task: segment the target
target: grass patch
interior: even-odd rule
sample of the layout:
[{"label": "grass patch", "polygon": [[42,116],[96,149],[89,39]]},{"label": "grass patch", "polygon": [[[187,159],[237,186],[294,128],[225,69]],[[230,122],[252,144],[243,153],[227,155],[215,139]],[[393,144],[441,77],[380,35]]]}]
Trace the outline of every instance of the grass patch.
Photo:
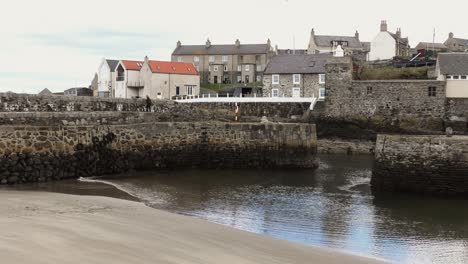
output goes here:
[{"label": "grass patch", "polygon": [[376,68],[363,68],[356,72],[354,76],[356,80],[404,80],[408,79],[413,80],[419,80],[428,79],[428,75],[427,72],[432,68],[428,67],[402,68],[396,68],[386,66],[388,67]]}]

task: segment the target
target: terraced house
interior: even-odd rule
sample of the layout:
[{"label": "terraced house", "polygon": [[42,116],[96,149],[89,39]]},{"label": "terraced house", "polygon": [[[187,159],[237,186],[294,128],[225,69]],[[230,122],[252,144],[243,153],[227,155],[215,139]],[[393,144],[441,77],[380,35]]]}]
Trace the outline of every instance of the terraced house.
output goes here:
[{"label": "terraced house", "polygon": [[365,45],[360,41],[359,37],[359,33],[357,30],[354,36],[344,36],[322,35],[316,35],[315,31],[316,30],[312,29],[309,43],[307,51],[307,54],[332,53],[340,46],[342,47],[346,55],[362,56],[365,59],[368,52]]},{"label": "terraced house", "polygon": [[267,66],[264,77],[263,95],[267,97],[317,97],[320,99],[325,99],[325,91],[326,71],[325,66],[329,57],[333,56],[327,53],[321,54],[278,55],[273,57]]},{"label": "terraced house", "polygon": [[209,38],[204,45],[184,45],[178,40],[177,45],[172,54],[172,61],[177,62],[192,63],[200,75],[201,83],[244,83],[261,82],[265,68],[270,59],[275,53],[271,46],[270,39],[264,44],[243,44],[237,39],[234,44],[218,45],[212,45]]}]

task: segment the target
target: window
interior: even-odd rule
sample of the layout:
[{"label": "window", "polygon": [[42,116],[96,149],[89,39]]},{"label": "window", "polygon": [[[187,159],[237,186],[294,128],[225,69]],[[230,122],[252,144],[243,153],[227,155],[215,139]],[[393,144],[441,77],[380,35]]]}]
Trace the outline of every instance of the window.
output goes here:
[{"label": "window", "polygon": [[224,66],[224,72],[227,72],[228,70],[228,66]]},{"label": "window", "polygon": [[460,78],[460,76],[456,75],[452,76],[452,79],[457,80],[461,79]]},{"label": "window", "polygon": [[446,78],[447,80],[451,80],[452,78],[452,76],[451,75],[447,75]]},{"label": "window", "polygon": [[238,72],[241,72],[242,71],[242,67],[243,66],[239,65],[237,67]]},{"label": "window", "polygon": [[222,62],[227,62],[228,60],[228,56],[222,56]]},{"label": "window", "polygon": [[272,97],[279,97],[279,90],[277,89],[272,89]]},{"label": "window", "polygon": [[241,76],[237,76],[237,82],[240,83],[241,83],[242,79],[242,77]]},{"label": "window", "polygon": [[428,96],[430,97],[434,97],[438,94],[437,93],[436,87],[428,87]]},{"label": "window", "polygon": [[193,90],[194,86],[188,85],[186,87],[186,94],[190,96],[193,95]]},{"label": "window", "polygon": [[366,90],[367,95],[371,95],[373,92],[373,87],[367,87],[367,92]]},{"label": "window", "polygon": [[246,72],[250,71],[250,65],[246,65],[245,67],[245,71],[248,71]]},{"label": "window", "polygon": [[467,80],[467,76],[466,75],[462,75],[461,78],[463,80]]},{"label": "window", "polygon": [[256,79],[257,82],[261,82],[262,80],[260,75],[258,75],[257,74]]},{"label": "window", "polygon": [[209,62],[214,62],[215,61],[215,57],[213,56],[209,56]]},{"label": "window", "polygon": [[319,84],[325,84],[326,76],[325,74],[319,74]]},{"label": "window", "polygon": [[217,72],[218,70],[218,66],[216,66],[218,65],[214,66],[214,71]]},{"label": "window", "polygon": [[182,57],[178,57],[177,60],[178,62],[182,62]]},{"label": "window", "polygon": [[279,84],[279,75],[272,75],[272,84]]},{"label": "window", "polygon": [[301,78],[300,74],[293,74],[293,84],[300,84]]},{"label": "window", "polygon": [[326,92],[325,88],[319,88],[319,99],[324,99],[326,96]]},{"label": "window", "polygon": [[193,62],[199,62],[199,57],[197,56],[195,56],[193,60],[195,61]]},{"label": "window", "polygon": [[262,66],[261,65],[257,65],[256,68],[256,70],[257,72],[262,71]]},{"label": "window", "polygon": [[292,97],[299,98],[297,97],[301,97],[300,94],[300,88],[292,88]]},{"label": "window", "polygon": [[211,66],[208,67],[209,71],[210,73],[211,71]]}]

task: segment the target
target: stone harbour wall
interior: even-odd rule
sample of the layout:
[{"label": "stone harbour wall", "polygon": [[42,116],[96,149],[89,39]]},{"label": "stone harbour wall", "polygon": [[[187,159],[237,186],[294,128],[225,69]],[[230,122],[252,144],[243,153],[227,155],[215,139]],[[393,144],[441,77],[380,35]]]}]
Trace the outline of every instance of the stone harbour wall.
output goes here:
[{"label": "stone harbour wall", "polygon": [[384,192],[403,192],[423,194],[439,196],[459,196],[468,197],[468,136],[454,136],[452,137],[440,136],[379,135],[377,139],[375,154],[375,161],[371,183],[372,189],[375,193]]},{"label": "stone harbour wall", "polygon": [[314,125],[304,124],[263,124],[257,123],[187,122],[167,122],[163,123],[152,123],[97,125],[72,124],[52,126],[0,126],[0,183],[9,184],[44,181],[122,173],[134,170],[150,170],[166,168],[273,168],[277,167],[292,168],[313,168],[317,167],[316,156],[317,141]]}]

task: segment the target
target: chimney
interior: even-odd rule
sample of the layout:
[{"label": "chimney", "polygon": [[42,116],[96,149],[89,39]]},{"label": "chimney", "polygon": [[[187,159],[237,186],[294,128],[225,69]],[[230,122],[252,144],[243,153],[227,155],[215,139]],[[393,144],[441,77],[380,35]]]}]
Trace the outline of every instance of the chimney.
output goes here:
[{"label": "chimney", "polygon": [[382,20],[381,22],[380,29],[381,32],[387,32],[388,30],[387,22],[386,20]]},{"label": "chimney", "polygon": [[449,37],[450,39],[454,38],[454,33],[452,32],[449,33]]},{"label": "chimney", "polygon": [[178,49],[180,46],[181,48],[181,44],[182,45],[180,40],[176,42],[178,43],[176,44]]},{"label": "chimney", "polygon": [[240,43],[239,39],[236,39],[235,44],[235,45],[238,49],[240,47]]},{"label": "chimney", "polygon": [[271,41],[268,37],[267,43],[268,47],[271,47]]},{"label": "chimney", "polygon": [[278,54],[278,45],[275,45],[275,52],[277,56]]},{"label": "chimney", "polygon": [[355,39],[356,37],[359,41],[359,33],[356,29],[355,35]]},{"label": "chimney", "polygon": [[312,36],[316,35],[315,34],[314,28],[312,28],[311,33]]},{"label": "chimney", "polygon": [[206,48],[210,48],[211,47],[211,43],[209,39],[207,39],[206,43],[205,47],[206,45]]},{"label": "chimney", "polygon": [[401,38],[401,28],[397,28],[396,35],[398,38]]},{"label": "chimney", "polygon": [[145,56],[144,61],[146,63],[148,63],[149,59],[148,56]]}]

